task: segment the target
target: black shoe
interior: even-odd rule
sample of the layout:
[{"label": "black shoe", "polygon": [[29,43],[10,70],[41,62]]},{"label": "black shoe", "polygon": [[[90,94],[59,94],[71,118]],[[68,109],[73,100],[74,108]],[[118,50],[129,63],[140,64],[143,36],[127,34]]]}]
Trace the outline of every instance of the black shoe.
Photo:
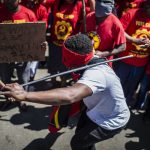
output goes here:
[{"label": "black shoe", "polygon": [[1,111],[4,111],[9,109],[9,108],[12,104],[12,102],[7,100],[5,101],[4,101],[0,108]]}]

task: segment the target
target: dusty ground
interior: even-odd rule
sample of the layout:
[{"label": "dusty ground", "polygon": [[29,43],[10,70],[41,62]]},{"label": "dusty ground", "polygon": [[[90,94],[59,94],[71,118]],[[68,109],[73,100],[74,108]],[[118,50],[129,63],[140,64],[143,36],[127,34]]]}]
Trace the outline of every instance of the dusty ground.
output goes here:
[{"label": "dusty ground", "polygon": [[[36,104],[31,103],[27,103],[28,107],[28,112],[20,112],[18,108],[15,104],[10,106],[7,110],[1,110],[0,113],[0,150],[71,150],[69,143],[74,133],[76,121],[74,118],[70,122],[70,127],[64,128],[56,134],[50,134],[47,128],[49,119],[49,115],[51,111],[51,106]],[[97,150],[150,150],[150,124],[149,120],[144,123],[142,119],[143,113],[133,110],[130,121],[126,129],[112,139],[96,144]],[[42,82],[34,87],[35,90],[42,89],[46,89],[51,84],[47,82]],[[36,78],[46,75],[46,70],[38,70]],[[4,104],[3,103],[4,99],[1,97],[0,105]]]}]

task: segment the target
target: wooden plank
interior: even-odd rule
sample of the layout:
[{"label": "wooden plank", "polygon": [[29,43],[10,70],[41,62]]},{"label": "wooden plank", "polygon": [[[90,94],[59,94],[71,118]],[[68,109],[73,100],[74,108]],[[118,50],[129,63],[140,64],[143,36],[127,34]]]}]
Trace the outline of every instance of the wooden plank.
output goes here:
[{"label": "wooden plank", "polygon": [[45,52],[41,50],[41,43],[45,41],[46,33],[45,23],[41,22],[37,22],[39,23],[32,23],[10,24],[5,24],[1,23],[0,26],[0,63],[9,62],[18,62],[33,61],[37,60],[40,61],[45,59]]}]

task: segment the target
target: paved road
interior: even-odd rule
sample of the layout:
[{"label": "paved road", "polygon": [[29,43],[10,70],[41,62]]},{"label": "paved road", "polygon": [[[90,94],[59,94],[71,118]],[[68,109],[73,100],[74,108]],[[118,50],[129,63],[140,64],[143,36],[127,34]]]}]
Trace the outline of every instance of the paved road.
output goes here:
[{"label": "paved road", "polygon": [[[15,104],[10,106],[7,110],[0,111],[0,150],[71,150],[69,143],[74,133],[76,121],[75,119],[70,120],[70,126],[62,129],[58,134],[50,134],[47,128],[49,119],[49,115],[51,111],[51,106],[36,104],[31,103],[27,103],[28,107],[28,112],[20,112],[18,108]],[[113,138],[106,141],[96,144],[97,150],[150,150],[150,121],[143,122],[142,117],[143,113],[133,110],[130,121],[128,125],[125,130],[124,130]],[[41,89],[45,89],[47,82],[43,82],[35,86],[35,90],[40,87]],[[36,78],[47,74],[45,70],[39,70]],[[1,97],[0,105],[4,104],[3,103],[4,99]]]}]

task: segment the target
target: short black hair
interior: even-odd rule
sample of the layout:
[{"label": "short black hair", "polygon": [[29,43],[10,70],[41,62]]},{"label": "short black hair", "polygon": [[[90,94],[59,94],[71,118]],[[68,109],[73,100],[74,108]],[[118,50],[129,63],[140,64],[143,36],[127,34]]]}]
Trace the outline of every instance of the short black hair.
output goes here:
[{"label": "short black hair", "polygon": [[65,47],[72,51],[73,51],[79,54],[86,54],[90,53],[93,49],[92,41],[91,40],[87,35],[83,34],[75,34],[77,35],[70,36],[65,42]]}]

